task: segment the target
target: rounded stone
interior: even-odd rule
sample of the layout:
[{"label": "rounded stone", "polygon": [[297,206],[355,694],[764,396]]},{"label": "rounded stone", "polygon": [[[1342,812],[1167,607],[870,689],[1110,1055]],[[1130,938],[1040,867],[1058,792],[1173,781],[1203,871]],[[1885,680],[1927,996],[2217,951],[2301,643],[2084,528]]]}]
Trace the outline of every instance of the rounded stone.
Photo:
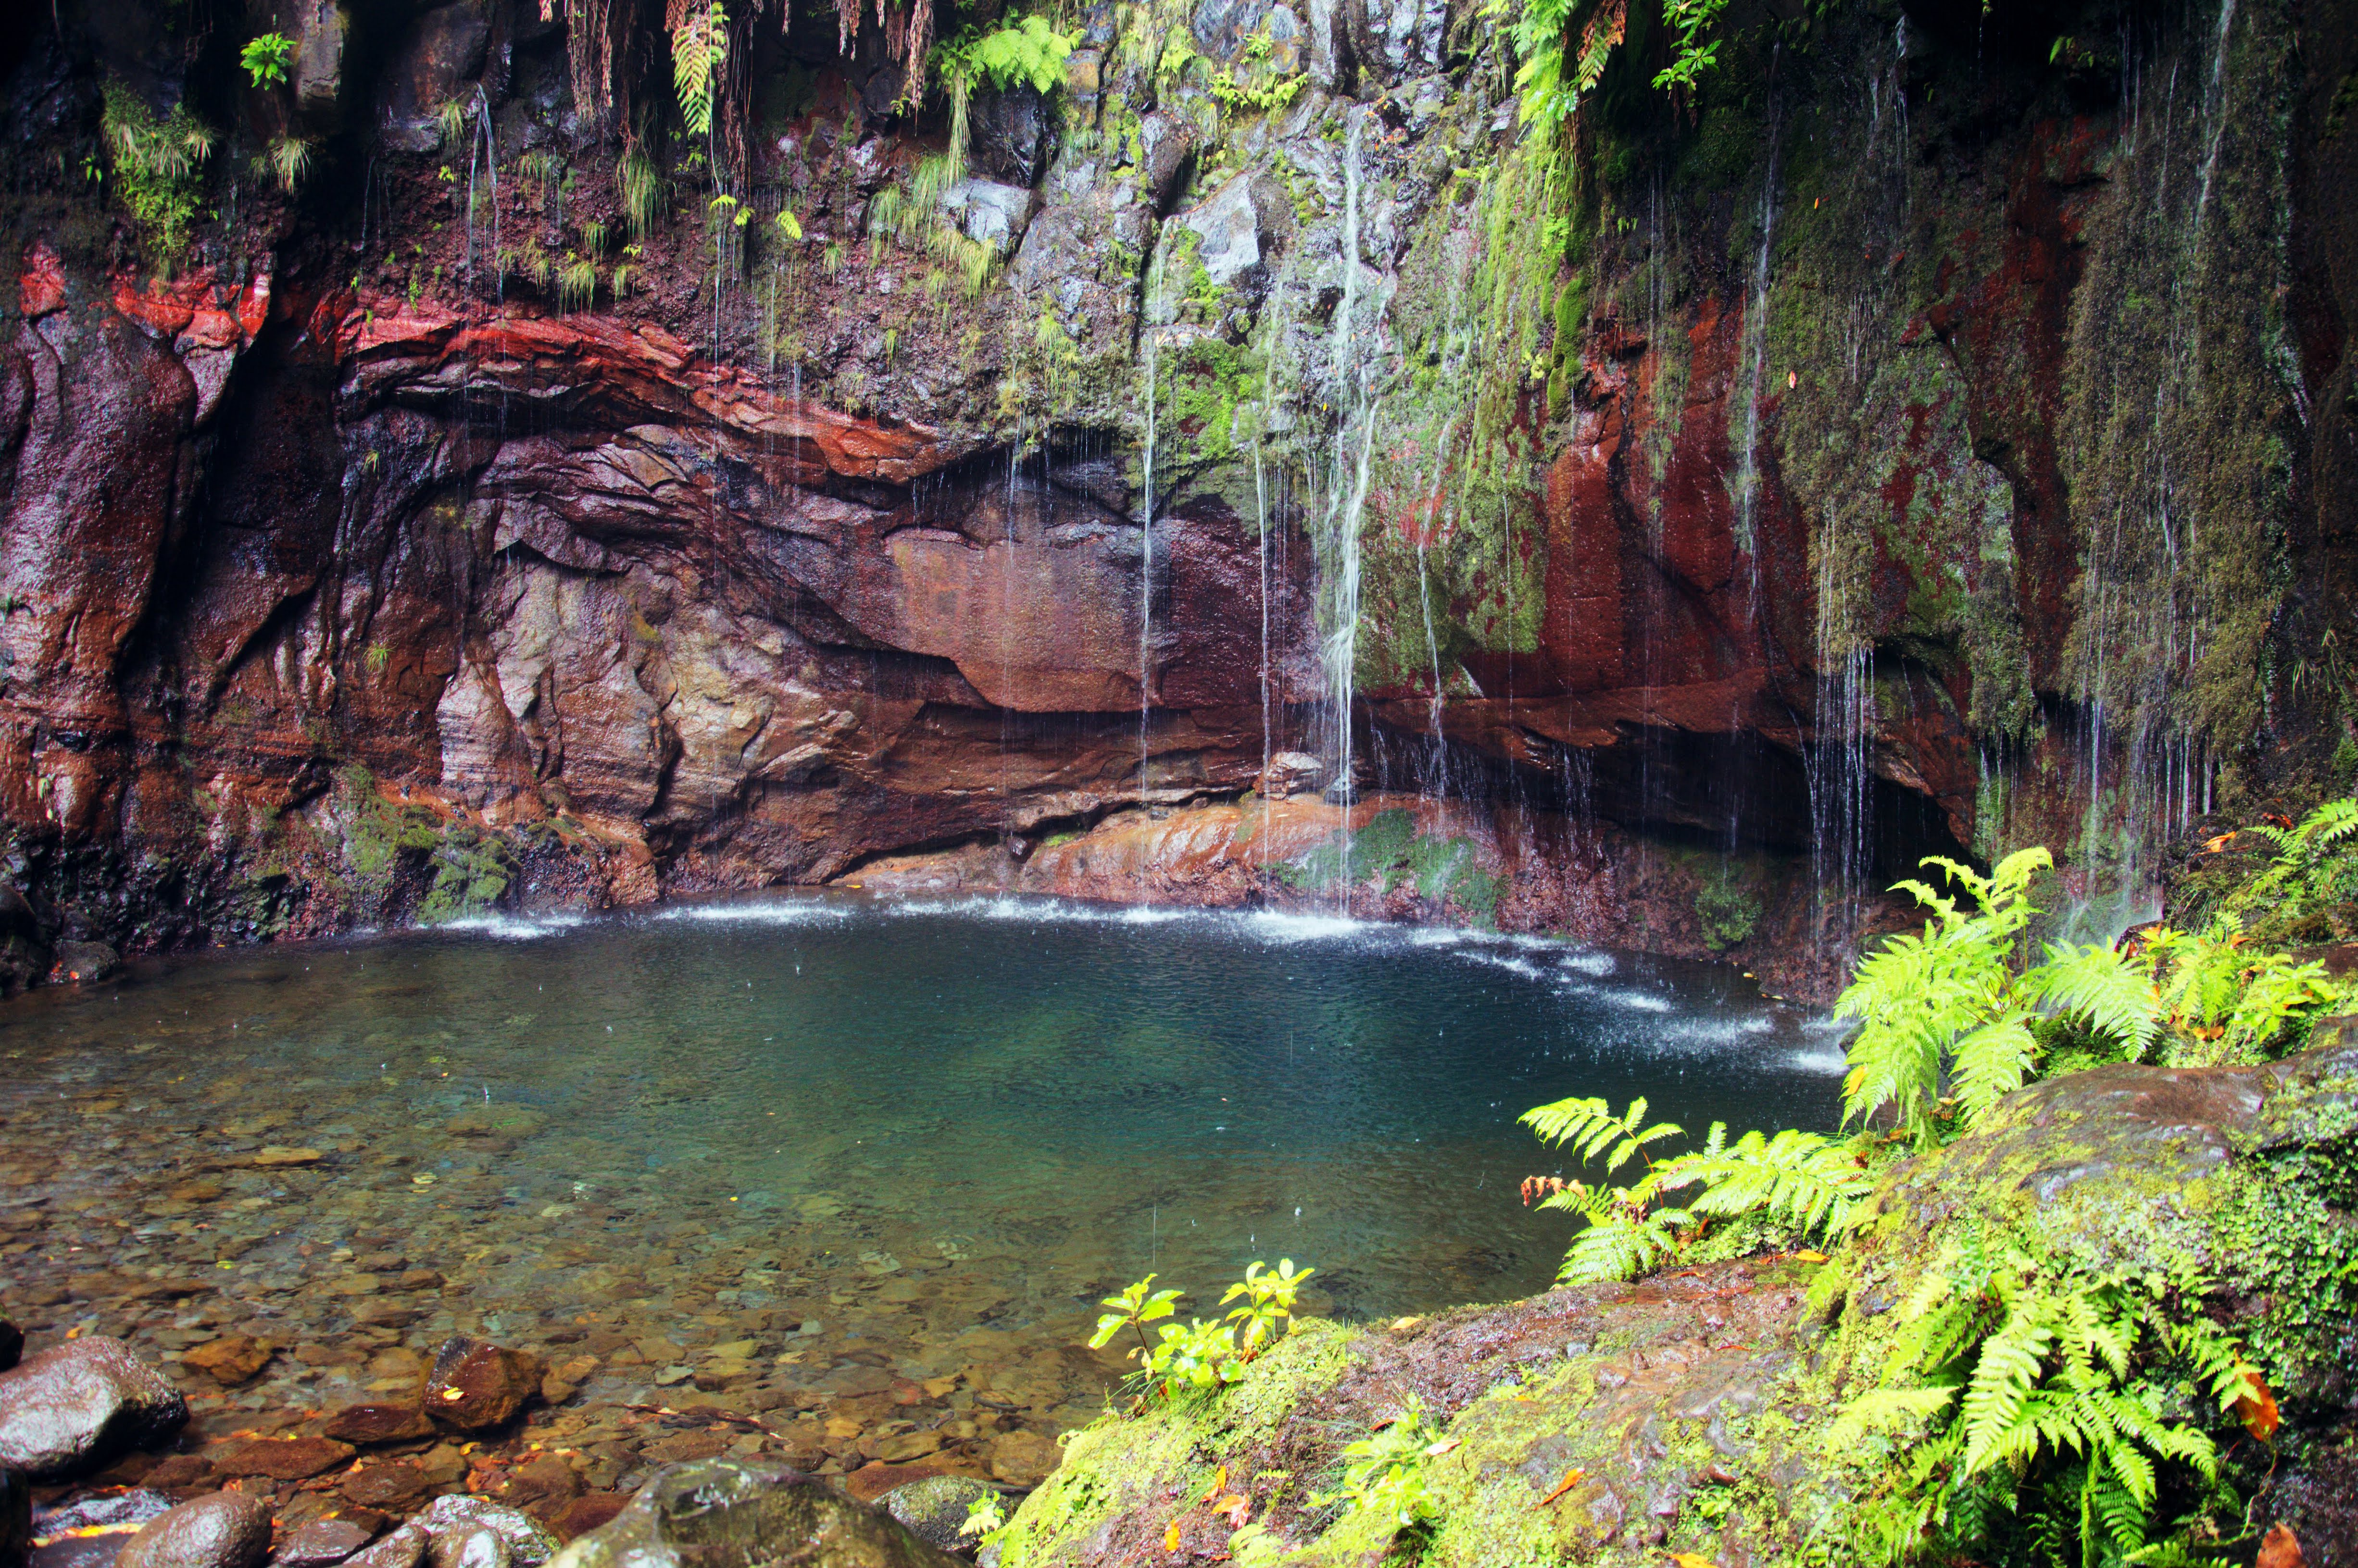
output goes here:
[{"label": "rounded stone", "polygon": [[996,1494],[996,1489],[984,1482],[962,1476],[940,1476],[903,1485],[885,1494],[879,1501],[889,1513],[928,1544],[952,1551],[970,1542],[961,1532],[973,1505]]},{"label": "rounded stone", "polygon": [[186,1420],[186,1400],[157,1371],[141,1362],[121,1340],[94,1335],[42,1351],[0,1375],[0,1466],[26,1471],[38,1478],[69,1474],[124,1444],[147,1442]]},{"label": "rounded stone", "polygon": [[268,1557],[272,1530],[269,1507],[260,1498],[223,1491],[180,1505],[149,1522],[132,1537],[116,1560],[116,1568],[254,1568]]}]

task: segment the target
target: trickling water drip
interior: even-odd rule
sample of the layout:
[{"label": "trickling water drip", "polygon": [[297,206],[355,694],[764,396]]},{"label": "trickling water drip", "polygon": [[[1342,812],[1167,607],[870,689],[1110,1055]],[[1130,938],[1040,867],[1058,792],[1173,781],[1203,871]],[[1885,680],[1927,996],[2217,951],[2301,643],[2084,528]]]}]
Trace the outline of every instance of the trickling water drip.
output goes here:
[{"label": "trickling water drip", "polygon": [[[1367,396],[1367,374],[1357,330],[1360,263],[1360,210],[1363,176],[1363,143],[1368,111],[1354,112],[1347,136],[1343,162],[1345,208],[1340,246],[1341,297],[1334,318],[1331,372],[1340,400],[1333,476],[1328,501],[1327,619],[1322,652],[1336,762],[1331,787],[1347,806],[1355,794],[1354,718],[1357,650],[1360,608],[1360,535],[1379,403]],[[1348,867],[1351,833],[1347,809],[1342,830],[1343,865]],[[1347,873],[1337,880],[1343,909],[1347,913],[1351,895]],[[1355,413],[1357,437],[1356,456],[1351,449]]]},{"label": "trickling water drip", "polygon": [[2198,231],[2209,205],[2215,170],[2226,125],[2226,72],[2230,38],[2237,8],[2237,0],[2222,0],[2212,53],[2211,78],[2205,103],[2208,136],[2194,217]]},{"label": "trickling water drip", "polygon": [[1148,803],[1150,757],[1150,722],[1153,681],[1152,639],[1154,489],[1159,388],[1159,349],[1164,318],[1165,248],[1158,243],[1150,264],[1147,290],[1142,308],[1147,389],[1141,511],[1141,549],[1139,659],[1139,795],[1141,806]]}]

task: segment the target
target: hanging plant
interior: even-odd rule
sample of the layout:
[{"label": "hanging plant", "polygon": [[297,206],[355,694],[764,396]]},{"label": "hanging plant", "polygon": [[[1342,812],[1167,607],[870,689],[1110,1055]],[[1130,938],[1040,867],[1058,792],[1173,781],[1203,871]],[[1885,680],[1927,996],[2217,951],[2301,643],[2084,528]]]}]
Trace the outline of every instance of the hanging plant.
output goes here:
[{"label": "hanging plant", "polygon": [[675,86],[685,128],[692,138],[709,135],[726,51],[727,16],[719,0],[698,9],[680,0],[671,0],[667,20],[671,33]]}]

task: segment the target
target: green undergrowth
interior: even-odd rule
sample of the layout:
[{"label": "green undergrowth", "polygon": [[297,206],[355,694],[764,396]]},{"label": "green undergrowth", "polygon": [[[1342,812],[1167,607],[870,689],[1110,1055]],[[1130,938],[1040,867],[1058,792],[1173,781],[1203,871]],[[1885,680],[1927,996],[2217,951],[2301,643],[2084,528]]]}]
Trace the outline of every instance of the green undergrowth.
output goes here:
[{"label": "green undergrowth", "polygon": [[426,806],[386,800],[368,769],[353,763],[341,776],[339,792],[345,860],[351,870],[352,890],[366,910],[378,911],[394,896],[406,864],[430,866],[431,874],[416,913],[419,920],[432,925],[493,908],[517,872],[513,850],[499,836],[462,821],[451,822]]}]

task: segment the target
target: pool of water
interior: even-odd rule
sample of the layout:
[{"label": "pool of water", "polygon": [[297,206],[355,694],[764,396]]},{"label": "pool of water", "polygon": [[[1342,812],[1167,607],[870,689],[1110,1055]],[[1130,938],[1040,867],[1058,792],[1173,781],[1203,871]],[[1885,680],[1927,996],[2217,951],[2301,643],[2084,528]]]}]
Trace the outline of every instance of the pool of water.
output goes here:
[{"label": "pool of water", "polygon": [[[1825,1126],[1835,1112],[1838,1054],[1812,1014],[1768,1002],[1735,972],[1527,940],[1295,915],[1117,911],[1011,900],[886,903],[818,893],[724,902],[587,921],[514,922],[136,965],[118,984],[34,994],[0,1009],[0,1220],[16,1215],[4,1270],[21,1285],[101,1267],[132,1278],[200,1270],[254,1312],[324,1340],[357,1302],[408,1302],[412,1341],[452,1328],[579,1342],[583,1326],[606,1329],[600,1386],[620,1398],[728,1340],[745,1368],[702,1382],[812,1376],[859,1353],[910,1379],[1028,1368],[1011,1383],[1033,1420],[1062,1425],[1095,1408],[1091,1365],[1068,1354],[1101,1295],[1152,1270],[1212,1301],[1251,1259],[1288,1257],[1318,1269],[1323,1310],[1373,1317],[1530,1292],[1548,1284],[1570,1222],[1522,1208],[1519,1181],[1561,1165],[1514,1123],[1529,1106],[1574,1093],[1650,1098],[1653,1115],[1687,1124]],[[314,1404],[385,1379],[330,1357],[306,1381]],[[618,1329],[662,1340],[652,1356],[614,1349]]]}]

